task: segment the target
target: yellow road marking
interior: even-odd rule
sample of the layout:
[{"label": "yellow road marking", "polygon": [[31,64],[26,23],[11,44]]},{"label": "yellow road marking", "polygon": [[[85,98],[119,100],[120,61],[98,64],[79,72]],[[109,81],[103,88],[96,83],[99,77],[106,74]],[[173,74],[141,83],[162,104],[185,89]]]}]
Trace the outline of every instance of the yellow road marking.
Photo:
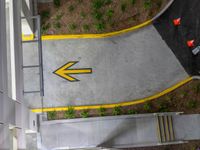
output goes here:
[{"label": "yellow road marking", "polygon": [[[152,23],[152,20],[151,19],[147,21],[138,25],[125,29],[117,31],[107,33],[93,34],[74,34],[58,35],[46,35],[42,36],[42,40],[56,40],[67,39],[71,39],[88,38],[101,38],[110,37],[118,35],[129,32],[133,31],[146,26]],[[31,37],[27,38],[22,38],[22,40],[28,40],[33,40],[34,35],[31,39]]]},{"label": "yellow road marking", "polygon": [[27,41],[35,39],[34,38],[34,34],[26,35],[22,34],[22,41]]},{"label": "yellow road marking", "polygon": [[[184,80],[165,90],[152,96],[144,98],[145,99],[140,99],[127,102],[124,102],[112,104],[93,105],[83,106],[74,106],[74,109],[77,110],[96,109],[99,109],[100,107],[109,108],[114,108],[116,106],[127,106],[139,104],[147,102],[158,98],[166,94],[171,92],[176,89],[192,80],[192,77],[189,77]],[[32,112],[39,113],[43,112],[56,111],[63,111],[68,110],[68,109],[67,105],[66,107],[60,107],[50,108],[46,108],[32,109]]]},{"label": "yellow road marking", "polygon": [[58,69],[54,72],[54,73],[63,78],[68,80],[69,81],[73,82],[78,81],[79,81],[79,80],[75,78],[70,76],[72,74],[90,74],[92,73],[92,69],[91,68],[75,69],[69,69],[69,68],[79,62],[75,61],[71,61],[73,62],[69,62]]}]

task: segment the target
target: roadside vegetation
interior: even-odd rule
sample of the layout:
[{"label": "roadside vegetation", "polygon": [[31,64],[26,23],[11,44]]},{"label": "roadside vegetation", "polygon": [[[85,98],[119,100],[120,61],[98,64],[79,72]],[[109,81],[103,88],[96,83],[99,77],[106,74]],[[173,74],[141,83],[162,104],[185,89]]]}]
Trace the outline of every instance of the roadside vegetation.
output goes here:
[{"label": "roadside vegetation", "polygon": [[166,5],[169,0],[53,0],[53,3],[39,3],[38,8],[39,13],[42,19],[42,33],[46,35],[47,34],[62,34],[83,33],[98,33],[109,32],[123,29],[131,27],[141,23],[153,17]]},{"label": "roadside vegetation", "polygon": [[47,113],[48,119],[48,120],[63,119],[83,118],[94,117],[111,116],[124,115],[128,115],[146,113],[152,113],[173,112],[183,112],[187,114],[196,113],[200,113],[200,81],[198,80],[194,80],[189,83],[179,88],[174,91],[159,98],[145,103],[136,105],[123,107],[119,105],[117,105],[113,108],[111,109],[107,109],[103,107],[98,108],[100,109],[94,110],[85,110],[77,111],[72,107],[68,107],[68,110],[66,111],[55,112],[55,111]]}]

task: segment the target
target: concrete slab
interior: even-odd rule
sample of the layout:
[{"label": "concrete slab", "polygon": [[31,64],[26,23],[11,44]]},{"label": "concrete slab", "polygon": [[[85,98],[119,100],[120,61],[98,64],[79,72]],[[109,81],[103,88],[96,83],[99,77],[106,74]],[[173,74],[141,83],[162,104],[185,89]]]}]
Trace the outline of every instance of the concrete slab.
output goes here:
[{"label": "concrete slab", "polygon": [[[135,32],[111,38],[99,39],[73,39],[49,41],[43,41],[44,78],[44,107],[51,107],[71,105],[87,105],[102,104],[115,103],[133,100],[146,97],[162,91],[171,86],[188,77],[188,75],[185,71],[169,48],[162,39],[154,27],[151,25]],[[79,75],[71,75],[81,81],[78,82],[70,82],[54,74],[53,72],[65,64],[71,61],[79,61],[79,63],[70,68],[93,68],[93,74]],[[41,99],[35,94],[26,95],[26,100],[30,102],[29,106],[33,108],[41,107],[41,103],[31,103],[37,99]],[[23,54],[27,59],[27,64],[31,61],[35,62],[33,51]],[[27,50],[33,46],[29,44],[23,44]],[[26,83],[27,87],[32,85],[34,81],[28,80],[32,83]]]},{"label": "concrete slab", "polygon": [[176,138],[176,139],[193,140],[199,140],[200,138],[200,126],[199,128],[200,122],[200,115],[198,114],[194,115],[188,115],[174,116],[173,122],[175,129],[174,127]]},{"label": "concrete slab", "polygon": [[102,147],[111,147],[115,148],[119,147],[123,145],[143,145],[148,144],[157,143],[158,141],[156,134],[156,122],[154,116],[150,117],[138,118],[131,116],[124,116],[122,117],[102,117],[98,118],[86,119],[67,121],[61,121],[60,123],[55,121],[45,122],[41,124],[42,145],[47,149],[59,148],[63,147],[67,148],[77,148]]}]

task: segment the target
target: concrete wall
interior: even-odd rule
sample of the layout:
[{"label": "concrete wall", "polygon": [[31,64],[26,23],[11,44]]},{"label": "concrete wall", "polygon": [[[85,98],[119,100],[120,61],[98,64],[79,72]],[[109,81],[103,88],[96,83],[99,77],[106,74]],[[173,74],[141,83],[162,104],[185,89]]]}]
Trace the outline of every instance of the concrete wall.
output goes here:
[{"label": "concrete wall", "polygon": [[18,149],[25,149],[26,145],[25,140],[25,131],[29,126],[26,114],[29,115],[27,107],[23,103],[23,80],[22,59],[21,36],[21,5],[20,1],[13,0],[13,14],[11,14],[13,18],[13,22],[14,30],[13,29],[14,40],[15,66],[16,88],[16,95],[17,101],[11,99],[8,95],[9,88],[8,83],[9,80],[8,75],[9,72],[7,63],[8,63],[10,55],[8,52],[10,47],[9,44],[7,47],[7,39],[6,37],[12,35],[7,32],[6,27],[8,25],[6,21],[8,18],[6,20],[5,1],[1,0],[0,3],[0,46],[0,101],[0,149],[4,149],[6,150],[10,149],[12,145],[11,137],[11,133],[10,127],[12,126],[17,131],[18,145]]}]

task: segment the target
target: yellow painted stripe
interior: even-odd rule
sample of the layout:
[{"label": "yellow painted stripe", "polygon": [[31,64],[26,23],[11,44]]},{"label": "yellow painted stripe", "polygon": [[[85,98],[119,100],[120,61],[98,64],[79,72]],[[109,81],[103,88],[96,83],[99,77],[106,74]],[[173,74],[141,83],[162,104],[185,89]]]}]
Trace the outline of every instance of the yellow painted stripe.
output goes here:
[{"label": "yellow painted stripe", "polygon": [[[147,102],[158,98],[166,94],[171,92],[176,89],[192,80],[192,77],[189,77],[184,80],[165,90],[152,96],[144,98],[145,99],[140,99],[127,102],[124,102],[112,104],[95,105],[81,106],[74,106],[74,109],[77,110],[96,109],[99,109],[100,107],[109,108],[114,108],[116,106],[127,106],[139,104]],[[42,108],[36,109],[32,109],[32,112],[38,113],[42,112],[57,111],[63,111],[68,110],[68,107],[56,107],[54,108],[46,108],[40,109]]]},{"label": "yellow painted stripe", "polygon": [[34,39],[34,34],[26,35],[22,34],[22,41],[29,41]]},{"label": "yellow painted stripe", "polygon": [[64,71],[63,72],[63,73],[70,74],[79,74],[92,73],[91,69],[69,69]]},{"label": "yellow painted stripe", "polygon": [[[42,36],[42,40],[56,40],[67,39],[71,39],[88,38],[101,38],[110,37],[125,33],[133,31],[148,25],[152,23],[152,19],[151,19],[147,21],[138,25],[125,29],[117,31],[107,33],[95,34],[74,34],[58,35],[46,35]],[[33,40],[34,36],[32,37],[27,38],[22,38],[22,40]]]}]

